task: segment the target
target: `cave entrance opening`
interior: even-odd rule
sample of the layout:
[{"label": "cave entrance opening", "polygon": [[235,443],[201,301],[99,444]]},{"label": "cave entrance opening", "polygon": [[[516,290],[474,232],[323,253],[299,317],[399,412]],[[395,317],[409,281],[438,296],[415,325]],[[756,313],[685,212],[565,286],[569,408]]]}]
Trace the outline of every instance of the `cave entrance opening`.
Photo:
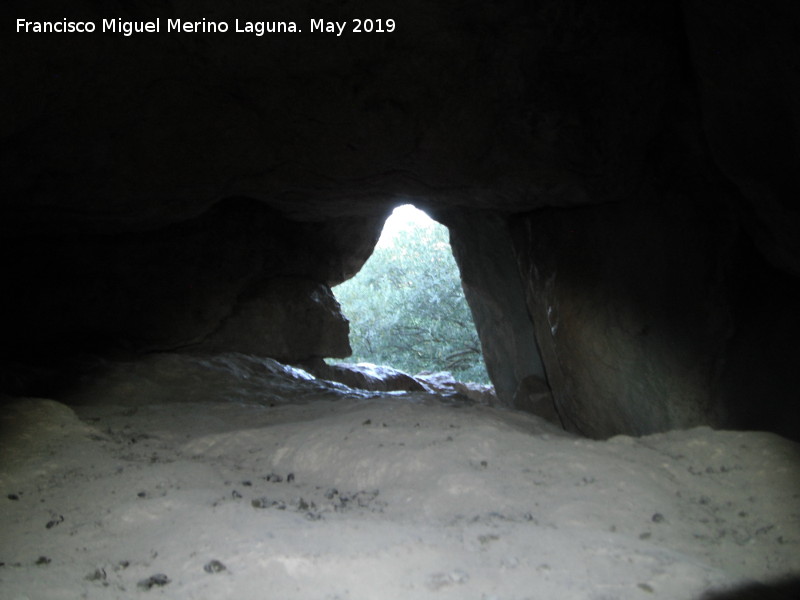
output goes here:
[{"label": "cave entrance opening", "polygon": [[448,229],[411,204],[405,204],[396,208],[386,221],[380,238],[371,257],[357,275],[333,289],[350,324],[350,337],[353,354],[346,362],[365,362],[392,367],[413,375],[422,372],[448,371],[459,381],[488,384],[489,380],[482,356],[480,342],[461,286],[460,275],[450,247]]}]

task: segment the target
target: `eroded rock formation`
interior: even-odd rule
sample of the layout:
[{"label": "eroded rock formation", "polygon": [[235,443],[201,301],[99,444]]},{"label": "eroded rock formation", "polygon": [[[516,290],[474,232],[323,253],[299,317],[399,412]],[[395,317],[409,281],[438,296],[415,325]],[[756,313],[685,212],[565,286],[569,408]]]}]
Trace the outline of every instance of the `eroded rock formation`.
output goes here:
[{"label": "eroded rock formation", "polygon": [[79,350],[154,351],[181,348],[251,352],[292,362],[322,356],[348,356],[347,325],[328,287],[352,276],[371,253],[383,219],[367,217],[314,222],[291,221],[259,201],[240,199],[224,200],[197,217],[145,231],[121,231],[118,223],[105,233],[78,231],[75,224],[45,225],[41,232],[7,230],[0,244],[6,290],[13,290],[14,310],[4,314],[4,358],[38,356]]},{"label": "eroded rock formation", "polygon": [[[284,0],[270,4],[270,13],[299,22],[381,15],[398,23],[395,34],[327,36],[323,34],[214,34],[92,35],[13,33],[4,52],[0,226],[4,299],[0,357],[34,365],[82,352],[240,351],[297,362],[347,354],[346,326],[329,288],[354,274],[370,255],[385,216],[398,203],[413,201],[448,225],[492,378],[502,401],[513,404],[528,377],[547,378],[559,419],[570,429],[598,437],[703,424],[766,428],[797,436],[795,367],[799,362],[796,282],[800,269],[798,193],[798,39],[792,28],[800,19],[796,3],[778,0],[762,5],[724,2],[516,2],[361,2],[314,4]],[[17,7],[18,16],[33,19],[264,19],[262,2],[196,5],[189,16],[179,3],[77,2],[65,9],[53,1]]]},{"label": "eroded rock formation", "polygon": [[408,374],[388,366],[365,363],[352,364],[344,363],[338,363],[328,364],[323,361],[317,361],[316,364],[306,365],[309,371],[316,376],[325,380],[340,382],[352,388],[374,391],[425,391],[424,387],[415,378]]},{"label": "eroded rock formation", "polygon": [[482,354],[498,397],[508,405],[514,404],[514,397],[521,382],[528,376],[546,378],[532,321],[529,315],[506,219],[494,213],[463,211],[448,215],[445,221],[450,229],[451,246],[461,273],[463,290],[472,312],[475,325],[482,343]]}]

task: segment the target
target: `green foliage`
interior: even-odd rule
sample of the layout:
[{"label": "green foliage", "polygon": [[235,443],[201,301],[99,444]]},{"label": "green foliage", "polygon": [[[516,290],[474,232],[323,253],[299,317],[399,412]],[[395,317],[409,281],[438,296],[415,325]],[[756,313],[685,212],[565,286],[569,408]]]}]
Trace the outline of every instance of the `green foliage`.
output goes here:
[{"label": "green foliage", "polygon": [[334,292],[350,322],[352,352],[351,362],[369,362],[391,366],[413,374],[423,371],[450,371],[458,380],[489,383],[472,317],[463,294],[459,273],[450,249],[447,228],[431,221],[426,224],[397,233],[389,243],[379,243],[370,259],[355,277],[335,288]]}]

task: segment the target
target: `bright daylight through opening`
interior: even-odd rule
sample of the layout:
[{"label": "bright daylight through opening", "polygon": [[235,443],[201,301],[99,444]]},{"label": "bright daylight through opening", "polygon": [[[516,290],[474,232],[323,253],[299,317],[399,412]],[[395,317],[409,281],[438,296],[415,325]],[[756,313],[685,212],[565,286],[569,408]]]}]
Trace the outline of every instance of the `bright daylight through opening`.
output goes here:
[{"label": "bright daylight through opening", "polygon": [[458,380],[489,384],[475,327],[461,285],[459,272],[450,248],[447,228],[410,204],[395,209],[386,222],[380,239],[373,254],[358,274],[350,280],[333,289],[349,322],[353,355],[347,362],[366,362],[390,366],[409,373],[448,371]]}]

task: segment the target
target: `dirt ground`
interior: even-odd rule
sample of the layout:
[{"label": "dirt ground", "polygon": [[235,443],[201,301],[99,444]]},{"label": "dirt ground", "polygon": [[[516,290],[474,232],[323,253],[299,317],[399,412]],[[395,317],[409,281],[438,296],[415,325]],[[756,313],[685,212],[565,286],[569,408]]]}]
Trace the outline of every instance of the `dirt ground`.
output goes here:
[{"label": "dirt ground", "polygon": [[161,355],[139,363],[103,364],[78,393],[67,399],[17,399],[3,409],[0,449],[0,597],[7,599],[113,598],[378,600],[383,599],[550,600],[795,598],[785,578],[800,577],[800,446],[773,434],[692,429],[636,438],[621,436],[599,442],[568,435],[530,414],[423,393],[365,393],[320,381],[268,361],[233,355],[211,359]]}]

